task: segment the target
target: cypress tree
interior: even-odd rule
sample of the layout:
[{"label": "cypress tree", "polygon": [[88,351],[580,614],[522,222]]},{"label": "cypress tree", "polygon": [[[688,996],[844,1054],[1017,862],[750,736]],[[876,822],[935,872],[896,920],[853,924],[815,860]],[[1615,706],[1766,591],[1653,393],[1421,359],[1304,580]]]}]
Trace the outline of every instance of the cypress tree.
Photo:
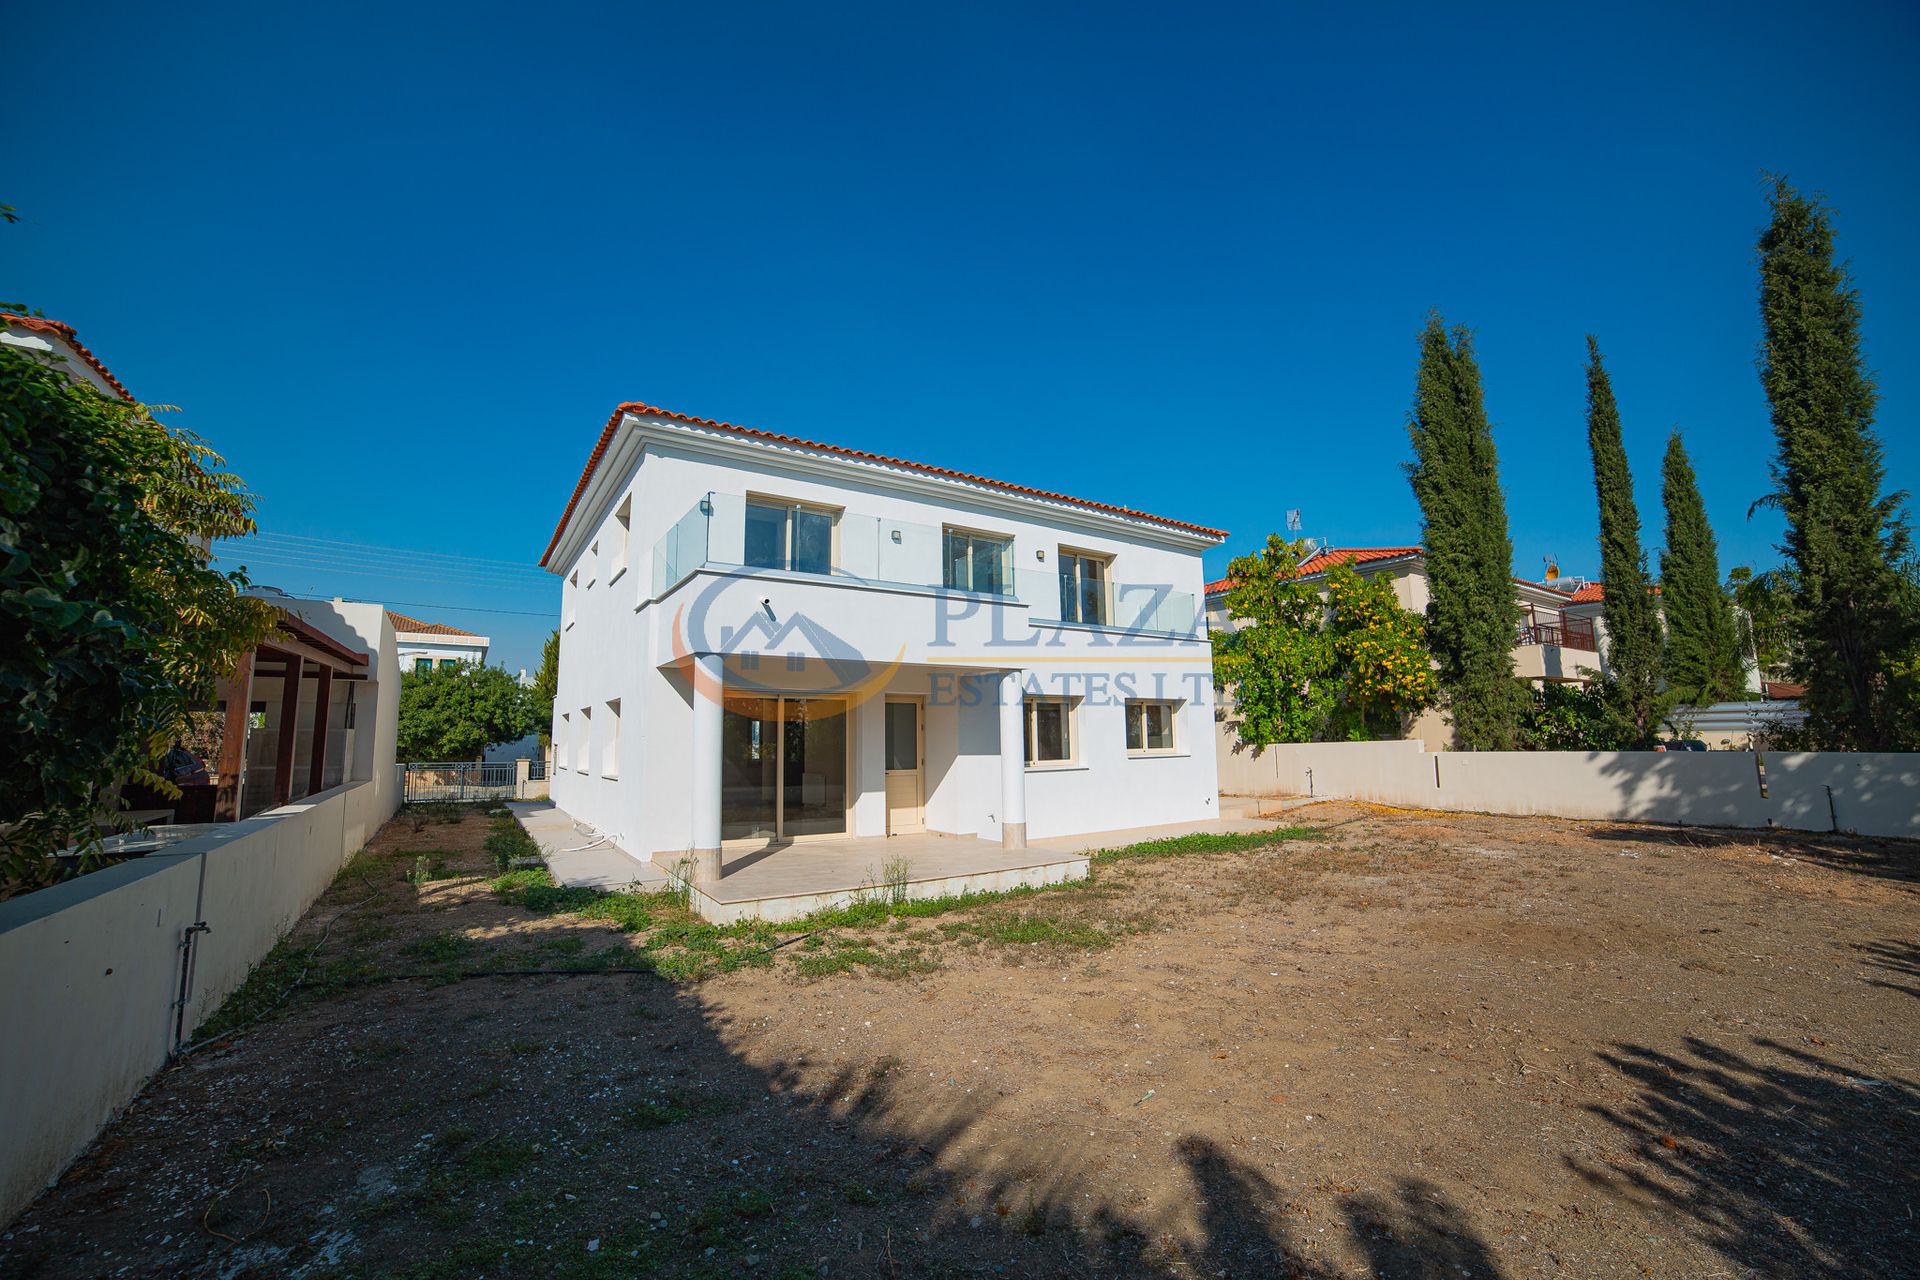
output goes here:
[{"label": "cypress tree", "polygon": [[1663,495],[1666,512],[1666,547],[1661,556],[1661,583],[1666,622],[1665,675],[1674,694],[1689,705],[1703,706],[1727,699],[1741,690],[1743,675],[1739,636],[1730,603],[1722,590],[1716,544],[1689,459],[1678,431],[1670,437],[1663,468]]},{"label": "cypress tree", "polygon": [[1588,432],[1599,512],[1599,539],[1604,590],[1603,615],[1608,636],[1608,671],[1604,690],[1609,709],[1630,728],[1630,739],[1636,747],[1652,740],[1659,724],[1661,628],[1649,585],[1646,557],[1641,544],[1640,524],[1617,406],[1596,339],[1588,335]]},{"label": "cypress tree", "polygon": [[1805,199],[1783,179],[1776,179],[1769,198],[1773,220],[1760,239],[1763,342],[1760,370],[1778,446],[1774,499],[1787,515],[1785,553],[1794,579],[1794,672],[1805,684],[1809,728],[1821,745],[1854,750],[1913,749],[1916,719],[1910,682],[1889,679],[1888,672],[1912,667],[1917,622],[1913,584],[1899,568],[1912,551],[1900,493],[1884,493],[1883,449],[1872,427],[1878,392],[1861,359],[1859,297],[1843,265],[1833,262],[1834,236],[1827,211],[1818,200]]},{"label": "cypress tree", "polygon": [[1423,537],[1429,578],[1428,643],[1437,662],[1442,699],[1461,747],[1471,750],[1515,749],[1528,698],[1525,689],[1514,676],[1512,650],[1522,616],[1511,579],[1512,550],[1495,450],[1468,331],[1457,327],[1450,333],[1436,313],[1423,330],[1415,402],[1407,423],[1415,457],[1406,470],[1423,514]]}]

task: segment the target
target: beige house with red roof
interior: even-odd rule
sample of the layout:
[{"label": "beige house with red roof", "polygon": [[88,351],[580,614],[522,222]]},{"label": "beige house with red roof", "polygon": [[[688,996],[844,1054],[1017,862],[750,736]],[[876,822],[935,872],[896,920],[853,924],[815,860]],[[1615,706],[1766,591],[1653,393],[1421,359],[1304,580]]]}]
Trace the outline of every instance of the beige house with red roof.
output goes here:
[{"label": "beige house with red roof", "polygon": [[[1597,584],[1583,600],[1579,593],[1515,577],[1512,582],[1523,617],[1514,640],[1515,675],[1531,683],[1587,684],[1602,672],[1604,631],[1599,621],[1600,604]],[[1302,561],[1301,576],[1304,581],[1317,581],[1336,565],[1347,564],[1364,577],[1387,576],[1401,606],[1424,615],[1431,594],[1423,548],[1417,545],[1362,548],[1324,548]],[[1206,583],[1206,618],[1209,629],[1219,631],[1252,625],[1229,617],[1224,598],[1234,583],[1229,578]],[[1453,734],[1438,712],[1430,710],[1418,720],[1409,736],[1420,738],[1433,750],[1450,746]]]},{"label": "beige house with red roof", "polygon": [[387,616],[395,631],[401,670],[419,672],[464,662],[484,665],[490,645],[490,638],[446,624],[421,620],[388,609]]}]

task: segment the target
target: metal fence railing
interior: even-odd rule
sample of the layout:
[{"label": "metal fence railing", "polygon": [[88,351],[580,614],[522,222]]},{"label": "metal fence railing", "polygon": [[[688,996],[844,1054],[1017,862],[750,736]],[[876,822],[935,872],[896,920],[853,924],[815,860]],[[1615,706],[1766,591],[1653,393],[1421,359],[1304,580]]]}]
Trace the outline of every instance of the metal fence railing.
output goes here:
[{"label": "metal fence railing", "polygon": [[1518,645],[1552,645],[1597,652],[1595,631],[1591,620],[1568,620],[1562,623],[1536,623],[1521,626],[1517,640]]},{"label": "metal fence railing", "polygon": [[535,756],[530,758],[530,764],[529,781],[544,781],[547,777],[547,764],[544,756]]},{"label": "metal fence railing", "polygon": [[409,803],[425,801],[469,801],[512,798],[515,788],[516,761],[494,762],[410,762],[403,765],[403,800]]}]

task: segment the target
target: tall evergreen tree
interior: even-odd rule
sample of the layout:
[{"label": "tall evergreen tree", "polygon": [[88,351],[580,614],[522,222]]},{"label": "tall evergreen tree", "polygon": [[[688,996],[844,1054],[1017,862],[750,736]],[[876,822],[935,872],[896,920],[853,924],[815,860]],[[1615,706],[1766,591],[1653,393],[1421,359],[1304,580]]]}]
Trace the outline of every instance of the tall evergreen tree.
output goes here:
[{"label": "tall evergreen tree", "polygon": [[1741,644],[1730,603],[1722,589],[1716,544],[1692,468],[1678,431],[1670,437],[1663,468],[1663,495],[1666,512],[1666,547],[1661,556],[1661,584],[1666,620],[1665,676],[1674,695],[1690,705],[1706,706],[1739,693],[1743,683]]},{"label": "tall evergreen tree", "polygon": [[1608,635],[1608,673],[1604,688],[1608,708],[1623,721],[1635,746],[1652,740],[1659,726],[1661,628],[1648,581],[1647,563],[1640,536],[1640,524],[1616,401],[1595,337],[1588,335],[1588,432],[1599,512],[1599,537],[1604,590],[1603,615]]},{"label": "tall evergreen tree", "polygon": [[1428,643],[1437,662],[1442,699],[1461,747],[1471,750],[1515,749],[1528,702],[1526,691],[1514,675],[1512,651],[1521,616],[1511,577],[1512,549],[1495,451],[1469,332],[1459,326],[1450,332],[1436,313],[1423,330],[1415,401],[1408,424],[1415,459],[1406,469],[1421,509],[1430,591],[1427,624]]},{"label": "tall evergreen tree", "polygon": [[1772,222],[1761,237],[1761,310],[1765,333],[1760,368],[1779,450],[1773,466],[1777,501],[1788,519],[1785,546],[1795,585],[1795,673],[1805,684],[1809,727],[1822,745],[1857,750],[1914,749],[1920,718],[1911,684],[1888,673],[1912,669],[1920,616],[1913,584],[1901,567],[1912,551],[1900,493],[1884,493],[1883,449],[1872,427],[1878,391],[1861,358],[1859,297],[1843,265],[1834,263],[1834,236],[1827,209],[1777,178],[1770,196]]}]

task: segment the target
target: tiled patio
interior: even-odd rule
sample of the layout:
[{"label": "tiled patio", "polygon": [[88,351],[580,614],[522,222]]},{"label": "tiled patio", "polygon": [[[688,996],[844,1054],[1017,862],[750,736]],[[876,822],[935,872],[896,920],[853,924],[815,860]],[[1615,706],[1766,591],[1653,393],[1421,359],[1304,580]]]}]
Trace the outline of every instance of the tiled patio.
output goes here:
[{"label": "tiled patio", "polygon": [[[891,837],[818,840],[724,850],[720,879],[693,887],[692,905],[703,917],[721,923],[755,917],[775,922],[797,919],[823,908],[847,904],[861,895],[887,891],[887,863],[906,860],[904,894],[915,899],[1060,883],[1085,877],[1093,851],[1201,831],[1256,831],[1272,825],[1273,816],[1260,817],[1239,806],[1224,806],[1227,816],[1215,820],[1039,839],[1020,850],[1006,850],[997,841],[931,833]],[[670,868],[641,860],[577,826],[570,815],[547,802],[512,804],[512,808],[538,843],[558,884],[615,890],[634,886],[654,890],[668,883]]]},{"label": "tiled patio", "polygon": [[721,878],[694,886],[693,906],[702,916],[720,923],[755,917],[775,922],[796,919],[826,907],[847,904],[862,895],[887,891],[887,863],[905,860],[905,896],[916,899],[1063,882],[1085,876],[1089,862],[1085,852],[1034,847],[1008,851],[995,841],[930,833],[882,838],[820,840],[723,850]]}]

